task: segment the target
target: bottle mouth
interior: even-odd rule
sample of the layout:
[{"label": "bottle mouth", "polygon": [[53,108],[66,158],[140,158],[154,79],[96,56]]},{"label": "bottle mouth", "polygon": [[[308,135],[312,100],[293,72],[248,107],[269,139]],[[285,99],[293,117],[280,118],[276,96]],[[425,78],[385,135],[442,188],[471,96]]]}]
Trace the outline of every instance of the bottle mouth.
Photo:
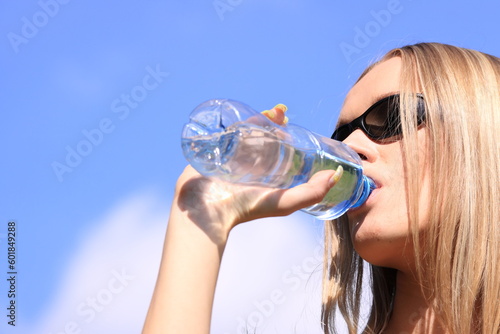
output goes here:
[{"label": "bottle mouth", "polygon": [[360,206],[365,203],[368,198],[373,190],[377,187],[374,181],[370,178],[364,175],[363,174],[362,181],[361,193],[356,203],[350,208],[352,209],[356,208]]}]

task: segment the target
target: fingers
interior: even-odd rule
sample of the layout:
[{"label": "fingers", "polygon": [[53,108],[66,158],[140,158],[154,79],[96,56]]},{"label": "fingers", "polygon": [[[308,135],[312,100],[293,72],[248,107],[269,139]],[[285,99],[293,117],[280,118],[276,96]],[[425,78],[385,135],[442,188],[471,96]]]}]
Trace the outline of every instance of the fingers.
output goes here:
[{"label": "fingers", "polygon": [[262,114],[269,118],[270,120],[279,125],[286,125],[288,122],[288,117],[285,116],[285,112],[287,111],[287,107],[283,104],[279,104],[272,108],[273,109],[263,111]]},{"label": "fingers", "polygon": [[321,171],[313,175],[311,179],[306,183],[290,189],[291,191],[284,194],[280,201],[279,206],[289,206],[292,211],[304,208],[321,202],[326,195],[335,185],[340,179],[343,173],[343,169],[340,165],[336,170],[329,170]]},{"label": "fingers", "polygon": [[[338,166],[337,170],[325,170],[315,173],[308,182],[289,189],[276,189],[232,184],[223,182],[219,183],[213,180],[203,178],[189,165],[178,180],[177,189],[178,202],[184,211],[189,211],[193,217],[197,217],[200,221],[209,221],[214,217],[214,221],[230,229],[240,223],[260,218],[276,216],[285,216],[299,210],[321,202],[331,188],[335,186],[341,178],[344,172],[342,166]],[[214,191],[220,189],[222,191]]]},{"label": "fingers", "polygon": [[337,169],[331,178],[330,177],[329,184],[330,188],[331,188],[339,181],[343,174],[343,168],[340,164]]},{"label": "fingers", "polygon": [[326,195],[330,190],[340,179],[343,173],[343,169],[340,165],[336,170],[326,170],[318,172],[306,183],[300,185],[290,189],[283,189],[272,191],[265,196],[264,201],[260,201],[259,208],[252,216],[247,218],[253,219],[274,216],[283,216],[288,215],[296,211],[321,202]]}]

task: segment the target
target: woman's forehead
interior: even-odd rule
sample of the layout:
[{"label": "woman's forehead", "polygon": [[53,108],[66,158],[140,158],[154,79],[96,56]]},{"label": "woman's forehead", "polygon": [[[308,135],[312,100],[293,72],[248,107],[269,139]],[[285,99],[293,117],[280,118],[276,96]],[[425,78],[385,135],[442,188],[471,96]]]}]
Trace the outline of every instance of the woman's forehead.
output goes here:
[{"label": "woman's forehead", "polygon": [[366,110],[374,103],[382,98],[399,92],[400,88],[401,58],[395,57],[377,64],[356,83],[347,95],[343,105],[339,120],[342,121],[356,118]]}]

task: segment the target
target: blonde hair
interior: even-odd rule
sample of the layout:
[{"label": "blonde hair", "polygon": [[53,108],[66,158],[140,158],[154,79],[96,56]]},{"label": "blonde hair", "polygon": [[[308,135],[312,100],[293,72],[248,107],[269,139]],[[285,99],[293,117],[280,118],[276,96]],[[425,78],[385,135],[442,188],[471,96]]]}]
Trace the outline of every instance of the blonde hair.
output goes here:
[{"label": "blonde hair", "polygon": [[[500,333],[500,84],[500,59],[477,51],[436,43],[421,43],[391,50],[380,61],[399,56],[402,61],[401,80],[401,115],[403,126],[402,146],[407,194],[408,212],[411,232],[407,243],[413,247],[417,266],[415,275],[428,295],[436,315],[450,333]],[[395,290],[396,270],[369,265],[373,299],[367,324],[361,329],[360,318],[362,283],[364,262],[355,251],[351,240],[346,217],[325,224],[325,256],[322,319],[325,333],[335,332],[335,310],[339,310],[346,322],[350,333],[380,333],[390,320]],[[430,158],[426,163],[431,176],[430,229],[423,235],[418,233],[419,180],[415,112],[411,105],[412,97],[417,92],[424,94],[426,109],[425,131],[428,139],[426,143]],[[360,79],[373,68],[377,63],[366,69]]]}]

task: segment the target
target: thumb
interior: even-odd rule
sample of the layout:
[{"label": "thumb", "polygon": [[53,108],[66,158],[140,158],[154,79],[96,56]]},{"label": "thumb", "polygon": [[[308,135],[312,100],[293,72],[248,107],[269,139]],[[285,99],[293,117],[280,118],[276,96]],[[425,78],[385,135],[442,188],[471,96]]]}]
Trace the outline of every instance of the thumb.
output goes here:
[{"label": "thumb", "polygon": [[270,193],[268,198],[266,200],[271,207],[274,207],[274,212],[279,215],[288,215],[296,211],[315,204],[319,203],[336,183],[337,183],[343,174],[343,169],[341,165],[335,170],[325,170],[315,173],[308,182],[289,189],[283,190],[276,192]]}]

